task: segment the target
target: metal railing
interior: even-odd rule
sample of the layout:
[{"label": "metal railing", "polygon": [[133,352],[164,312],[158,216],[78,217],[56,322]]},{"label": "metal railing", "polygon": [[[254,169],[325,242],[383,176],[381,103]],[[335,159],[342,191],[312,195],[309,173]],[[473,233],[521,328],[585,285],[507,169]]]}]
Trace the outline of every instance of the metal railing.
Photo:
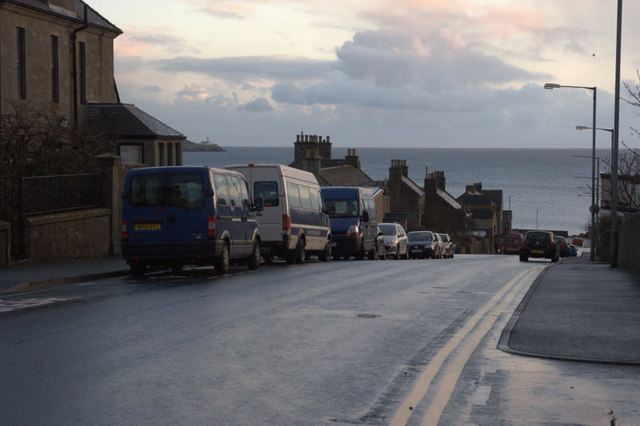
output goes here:
[{"label": "metal railing", "polygon": [[83,174],[81,175],[71,175],[28,177],[22,178],[21,215],[28,216],[97,207],[102,205],[102,185],[98,174]]}]

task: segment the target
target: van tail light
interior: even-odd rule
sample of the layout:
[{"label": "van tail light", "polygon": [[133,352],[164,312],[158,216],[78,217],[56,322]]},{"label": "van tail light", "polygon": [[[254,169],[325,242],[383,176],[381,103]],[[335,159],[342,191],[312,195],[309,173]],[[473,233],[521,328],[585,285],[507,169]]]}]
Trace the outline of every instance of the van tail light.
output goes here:
[{"label": "van tail light", "polygon": [[122,221],[122,239],[128,239],[128,229],[127,222],[124,218]]},{"label": "van tail light", "polygon": [[290,216],[287,214],[283,214],[282,219],[282,230],[285,231],[289,231],[291,222],[290,221]]},{"label": "van tail light", "polygon": [[207,231],[207,235],[210,237],[215,237],[216,235],[216,219],[215,215],[213,215],[208,218]]}]

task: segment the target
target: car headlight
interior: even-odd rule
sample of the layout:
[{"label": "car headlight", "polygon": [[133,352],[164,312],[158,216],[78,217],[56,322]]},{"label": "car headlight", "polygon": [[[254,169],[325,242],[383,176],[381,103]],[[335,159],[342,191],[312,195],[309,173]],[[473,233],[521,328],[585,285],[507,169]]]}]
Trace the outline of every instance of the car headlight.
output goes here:
[{"label": "car headlight", "polygon": [[359,234],[359,229],[357,225],[351,225],[348,230],[347,232],[347,236],[358,236]]}]

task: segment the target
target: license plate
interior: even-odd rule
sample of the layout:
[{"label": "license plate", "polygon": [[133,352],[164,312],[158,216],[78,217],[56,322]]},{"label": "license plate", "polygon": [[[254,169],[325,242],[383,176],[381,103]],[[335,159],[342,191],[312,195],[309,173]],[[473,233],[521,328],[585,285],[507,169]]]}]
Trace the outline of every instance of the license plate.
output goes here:
[{"label": "license plate", "polygon": [[543,250],[531,250],[531,253],[536,254],[543,254]]},{"label": "license plate", "polygon": [[159,223],[151,223],[149,224],[135,224],[134,226],[134,230],[139,231],[150,231],[161,230],[161,224]]}]

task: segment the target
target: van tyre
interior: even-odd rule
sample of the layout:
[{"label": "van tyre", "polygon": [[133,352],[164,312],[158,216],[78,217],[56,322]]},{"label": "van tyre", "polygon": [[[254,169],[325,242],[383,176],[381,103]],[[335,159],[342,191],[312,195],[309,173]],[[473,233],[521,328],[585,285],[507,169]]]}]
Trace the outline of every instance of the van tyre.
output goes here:
[{"label": "van tyre", "polygon": [[305,262],[306,258],[306,245],[305,240],[304,238],[300,238],[297,246],[294,253],[294,257],[295,263],[299,263],[300,264]]},{"label": "van tyre", "polygon": [[326,262],[330,260],[331,258],[331,244],[328,240],[323,251],[319,254],[319,257],[320,261]]},{"label": "van tyre", "polygon": [[146,265],[138,263],[134,263],[130,265],[130,271],[133,276],[138,278],[143,277],[146,271]]},{"label": "van tyre", "polygon": [[251,256],[248,258],[247,265],[250,270],[255,270],[259,269],[260,265],[260,249],[259,242],[254,242],[254,243]]},{"label": "van tyre", "polygon": [[229,248],[226,242],[223,246],[222,251],[216,262],[214,266],[217,274],[223,274],[227,274],[229,271]]}]

